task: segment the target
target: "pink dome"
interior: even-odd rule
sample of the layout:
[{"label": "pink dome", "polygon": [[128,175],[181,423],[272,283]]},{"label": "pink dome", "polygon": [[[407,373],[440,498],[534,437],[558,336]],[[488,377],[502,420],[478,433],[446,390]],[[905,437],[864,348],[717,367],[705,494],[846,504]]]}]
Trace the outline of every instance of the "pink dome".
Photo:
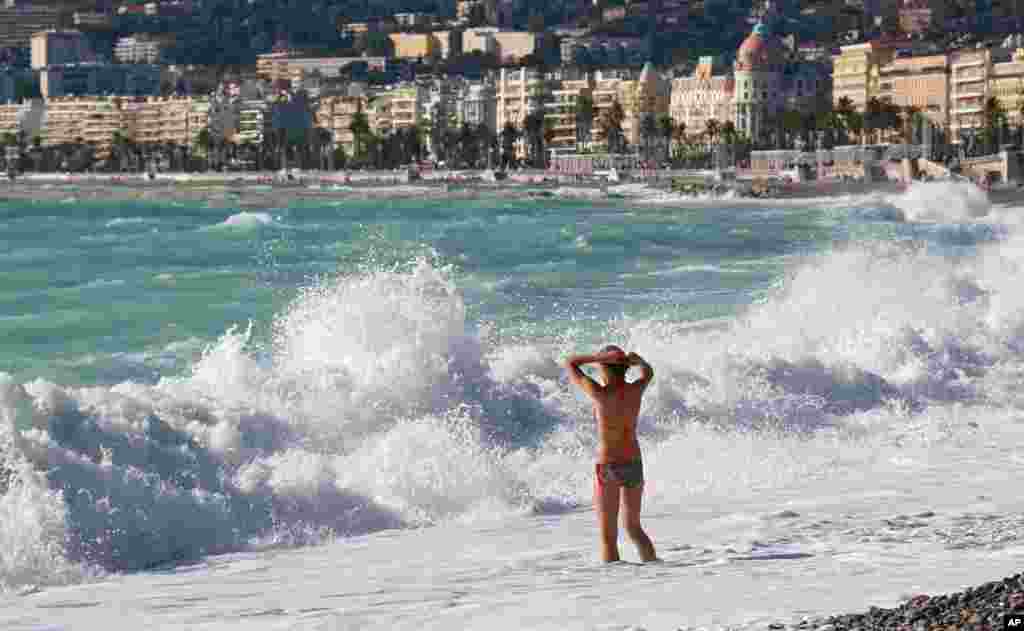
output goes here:
[{"label": "pink dome", "polygon": [[735,70],[774,70],[782,61],[782,53],[780,44],[768,31],[760,22],[743,42],[737,52]]}]

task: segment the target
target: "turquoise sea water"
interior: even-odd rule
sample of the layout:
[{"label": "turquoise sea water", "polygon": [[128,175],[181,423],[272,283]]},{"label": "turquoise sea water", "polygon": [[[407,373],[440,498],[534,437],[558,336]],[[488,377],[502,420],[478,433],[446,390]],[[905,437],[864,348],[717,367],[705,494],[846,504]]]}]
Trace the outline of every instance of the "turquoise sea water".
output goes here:
[{"label": "turquoise sea water", "polygon": [[691,502],[713,505],[753,494],[785,494],[798,480],[842,470],[870,477],[871,461],[845,461],[843,453],[898,449],[923,426],[946,427],[963,406],[977,406],[995,420],[1024,405],[1019,389],[1024,343],[1024,252],[1017,229],[1020,209],[990,207],[983,193],[965,184],[939,183],[918,186],[902,196],[759,202],[646,199],[580,200],[437,199],[304,201],[261,211],[202,204],[98,201],[5,202],[0,205],[0,521],[10,555],[0,557],[0,591],[80,580],[82,567],[128,571],[258,545],[294,545],[342,536],[464,519],[562,513],[588,506],[595,439],[590,406],[566,383],[559,359],[612,341],[643,354],[656,367],[637,431],[654,480],[649,502],[668,514]]},{"label": "turquoise sea water", "polygon": [[109,383],[129,378],[149,380],[186,367],[203,342],[213,342],[233,323],[254,322],[258,335],[266,330],[277,312],[317,275],[347,274],[407,264],[418,256],[429,256],[437,266],[451,266],[475,324],[486,320],[504,338],[600,334],[605,321],[626,317],[691,321],[730,315],[759,296],[777,279],[788,257],[827,248],[847,230],[835,212],[808,205],[793,209],[776,206],[597,204],[572,200],[516,201],[491,199],[467,201],[423,200],[305,203],[258,212],[199,205],[92,201],[5,203],[0,209],[0,336],[6,341],[0,354],[0,369],[20,377],[45,377],[63,383]]}]

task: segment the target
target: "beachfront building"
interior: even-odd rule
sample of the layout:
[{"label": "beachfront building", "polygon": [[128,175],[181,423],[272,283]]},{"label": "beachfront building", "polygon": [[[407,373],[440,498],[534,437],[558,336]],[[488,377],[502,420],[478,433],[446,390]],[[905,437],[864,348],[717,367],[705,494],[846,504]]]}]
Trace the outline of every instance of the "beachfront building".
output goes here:
[{"label": "beachfront building", "polygon": [[0,104],[0,135],[11,133],[17,137],[21,135],[26,141],[30,141],[36,134],[41,134],[45,109],[43,101],[39,99],[30,99],[17,103]]},{"label": "beachfront building", "polygon": [[1013,128],[1019,128],[1024,127],[1024,120],[1022,116],[1024,108],[1024,48],[1016,48],[1007,60],[999,62],[993,64],[989,89],[989,94],[998,98],[1007,113],[1009,125]]},{"label": "beachfront building", "polygon": [[734,123],[737,131],[749,138],[757,140],[763,139],[779,126],[781,113],[784,109],[785,97],[782,82],[785,59],[781,43],[770,32],[764,24],[759,23],[738,49],[735,63],[734,112]]},{"label": "beachfront building", "polygon": [[128,125],[122,106],[122,98],[118,96],[83,96],[79,97],[57,97],[46,100],[44,123],[41,135],[45,146],[83,142],[93,145],[99,158],[105,158],[110,155],[115,132],[123,134]]},{"label": "beachfront building", "polygon": [[422,86],[410,83],[398,86],[377,94],[373,99],[378,118],[376,124],[370,123],[372,127],[380,133],[386,133],[396,130],[415,126],[426,118],[429,105],[429,90]]},{"label": "beachfront building", "polygon": [[987,98],[996,97],[1006,112],[1010,123],[1021,123],[1019,105],[1024,98],[1024,50],[973,49],[953,51],[949,55],[950,79],[950,120],[949,124],[952,140],[957,143],[964,134],[985,126],[984,111]]},{"label": "beachfront building", "polygon": [[138,144],[164,144],[168,143],[180,146],[193,146],[200,131],[208,127],[210,122],[211,102],[208,96],[152,97],[122,101],[122,108],[126,122],[126,136]]},{"label": "beachfront building", "polygon": [[234,139],[237,144],[260,147],[271,130],[271,104],[269,100],[269,91],[264,84],[256,81],[247,81],[239,86],[238,93],[233,102],[238,114],[238,124]]},{"label": "beachfront building", "polygon": [[650,119],[655,122],[661,117],[669,114],[671,84],[654,69],[652,64],[648,62],[644,66],[638,78],[619,82],[619,92],[618,97],[623,107],[624,117],[622,125],[624,137],[629,146],[637,148],[649,139],[644,138],[643,128],[645,119]]},{"label": "beachfront building", "polygon": [[[577,104],[581,98],[593,98],[594,83],[588,75],[578,79],[566,79],[556,82],[550,91],[548,99],[545,103],[545,127],[551,130],[551,136],[546,143],[546,149],[551,153],[574,153],[580,149],[580,143],[588,141],[593,126],[591,121],[584,122],[577,119]],[[584,123],[585,129],[580,129],[578,123]]]},{"label": "beachfront building", "polygon": [[457,125],[467,124],[474,126],[486,126],[493,134],[498,132],[496,103],[497,99],[494,85],[485,81],[480,82],[467,82],[457,87],[454,104]]},{"label": "beachfront building", "polygon": [[878,41],[864,43],[841,47],[839,54],[833,57],[832,83],[833,100],[837,104],[844,98],[849,99],[857,111],[863,111],[871,97],[877,96],[879,87],[879,68],[890,63],[895,58],[895,49]]},{"label": "beachfront building", "polygon": [[549,85],[541,72],[527,68],[518,68],[514,69],[502,68],[498,73],[495,86],[496,100],[496,124],[499,131],[508,123],[520,129],[523,122],[528,115],[536,111],[542,111]]},{"label": "beachfront building", "polygon": [[622,139],[626,145],[619,150],[634,151],[644,140],[642,131],[645,119],[650,118],[656,122],[658,118],[669,115],[671,98],[671,83],[656,72],[651,64],[646,63],[638,76],[629,70],[598,70],[593,75],[591,93],[594,106],[594,118],[590,134],[593,145],[598,149],[608,149],[608,142],[601,123],[616,103],[622,108],[623,119],[621,123]]},{"label": "beachfront building", "polygon": [[336,147],[341,147],[347,156],[353,156],[355,152],[355,137],[351,130],[351,125],[356,113],[365,112],[367,105],[367,97],[360,92],[355,91],[349,94],[341,95],[322,96],[319,101],[319,105],[314,114],[314,122],[315,126],[326,130],[331,134]]},{"label": "beachfront building", "polygon": [[916,108],[937,128],[945,130],[949,125],[950,79],[949,57],[945,54],[898,57],[879,67],[878,98],[904,108]]},{"label": "beachfront building", "polygon": [[701,57],[693,76],[671,80],[670,115],[677,124],[684,124],[688,135],[702,134],[707,128],[708,122],[713,120],[722,123],[733,119],[733,97],[735,81],[731,74],[714,74],[715,60],[712,56]]},{"label": "beachfront building", "polygon": [[984,48],[956,50],[950,53],[950,119],[949,124],[951,136],[954,142],[958,141],[964,131],[981,128],[984,124],[983,115],[985,102],[988,96],[988,86],[992,60],[991,49]]}]

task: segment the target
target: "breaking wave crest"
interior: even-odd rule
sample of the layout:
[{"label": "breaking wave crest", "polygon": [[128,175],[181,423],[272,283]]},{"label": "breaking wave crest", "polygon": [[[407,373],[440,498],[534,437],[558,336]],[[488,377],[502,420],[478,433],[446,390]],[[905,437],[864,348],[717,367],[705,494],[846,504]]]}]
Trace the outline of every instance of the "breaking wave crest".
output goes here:
[{"label": "breaking wave crest", "polygon": [[[274,321],[269,343],[256,342],[251,326],[225,331],[186,375],[162,378],[158,383],[76,388],[39,380],[26,383],[0,378],[3,449],[0,507],[0,584],[6,590],[70,582],[104,571],[136,570],[249,546],[309,544],[333,537],[457,520],[494,519],[574,509],[589,503],[594,432],[588,404],[567,386],[557,361],[578,344],[572,339],[496,344],[472,328],[451,270],[423,258],[404,265],[313,281]],[[639,424],[653,505],[662,507],[791,484],[845,466],[867,466],[884,451],[950,436],[948,404],[1013,407],[1024,404],[1018,389],[1024,345],[1023,240],[1014,236],[979,248],[976,257],[954,264],[921,249],[894,244],[838,250],[797,264],[769,298],[726,327],[710,330],[667,321],[621,321],[609,326],[608,337],[646,356],[658,370]]]}]

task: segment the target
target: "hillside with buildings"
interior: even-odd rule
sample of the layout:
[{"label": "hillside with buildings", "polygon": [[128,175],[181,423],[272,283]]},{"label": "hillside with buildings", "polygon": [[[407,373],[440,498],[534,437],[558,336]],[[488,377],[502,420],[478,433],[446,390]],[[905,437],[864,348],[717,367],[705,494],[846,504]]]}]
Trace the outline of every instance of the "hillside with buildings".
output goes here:
[{"label": "hillside with buildings", "polygon": [[17,149],[11,164],[20,169],[265,168],[285,165],[390,167],[424,161],[469,167],[525,164],[540,167],[579,164],[578,155],[618,153],[643,163],[694,166],[752,165],[752,152],[778,151],[790,167],[803,152],[851,146],[912,145],[940,163],[992,152],[1019,141],[1024,119],[1024,27],[1017,1],[850,0],[844,3],[779,0],[754,3],[725,0],[602,0],[595,4],[563,2],[538,7],[518,0],[456,0],[448,6],[426,1],[393,5],[397,12],[383,16],[380,5],[325,1],[299,5],[282,0],[178,0],[127,5],[109,2],[37,3],[8,0],[0,13],[7,26],[0,61],[0,143]]}]

